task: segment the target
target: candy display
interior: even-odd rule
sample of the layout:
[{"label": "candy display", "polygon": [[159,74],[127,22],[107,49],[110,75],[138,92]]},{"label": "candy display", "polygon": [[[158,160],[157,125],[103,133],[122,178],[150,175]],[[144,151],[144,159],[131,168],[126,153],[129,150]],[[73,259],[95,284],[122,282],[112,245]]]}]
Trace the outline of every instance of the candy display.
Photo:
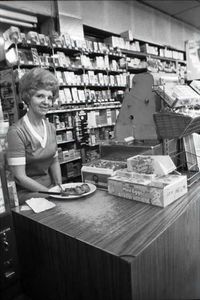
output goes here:
[{"label": "candy display", "polygon": [[82,181],[95,184],[98,187],[107,189],[107,185],[108,185],[107,181],[110,176],[114,175],[117,170],[123,169],[127,167],[127,163],[125,162],[118,161],[114,161],[98,159],[83,166],[81,170],[82,177]]},{"label": "candy display", "polygon": [[132,171],[137,173],[150,174],[154,174],[162,176],[162,175],[166,175],[175,170],[177,168],[176,167],[173,162],[169,155],[147,155],[149,156],[141,155],[136,155],[138,156],[131,157],[127,159],[127,167],[128,171]]},{"label": "candy display", "polygon": [[142,174],[139,178],[134,177],[130,178],[119,176],[115,176],[108,178],[108,191],[110,194],[122,197],[128,199],[146,203],[157,206],[165,207],[187,193],[187,177],[184,175],[176,175],[170,174],[164,176],[158,177],[154,180],[147,179],[144,175],[143,181],[141,178]]}]

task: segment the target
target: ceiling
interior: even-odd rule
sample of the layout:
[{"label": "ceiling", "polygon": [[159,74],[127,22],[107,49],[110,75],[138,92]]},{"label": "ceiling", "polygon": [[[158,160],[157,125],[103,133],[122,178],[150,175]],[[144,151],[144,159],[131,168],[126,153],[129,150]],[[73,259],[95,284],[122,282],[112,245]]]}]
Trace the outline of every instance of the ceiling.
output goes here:
[{"label": "ceiling", "polygon": [[139,2],[156,9],[171,16],[190,25],[195,27],[196,29],[200,30],[200,0],[136,0]]}]

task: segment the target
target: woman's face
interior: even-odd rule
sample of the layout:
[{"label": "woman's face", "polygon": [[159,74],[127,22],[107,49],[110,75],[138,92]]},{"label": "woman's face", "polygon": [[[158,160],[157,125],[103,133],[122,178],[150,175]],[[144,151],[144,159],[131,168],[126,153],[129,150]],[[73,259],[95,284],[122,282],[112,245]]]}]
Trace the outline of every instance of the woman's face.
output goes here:
[{"label": "woman's face", "polygon": [[33,95],[29,104],[29,110],[33,113],[39,117],[44,117],[52,105],[53,99],[53,95],[52,91],[51,91],[43,89],[37,91],[35,91],[37,92]]}]

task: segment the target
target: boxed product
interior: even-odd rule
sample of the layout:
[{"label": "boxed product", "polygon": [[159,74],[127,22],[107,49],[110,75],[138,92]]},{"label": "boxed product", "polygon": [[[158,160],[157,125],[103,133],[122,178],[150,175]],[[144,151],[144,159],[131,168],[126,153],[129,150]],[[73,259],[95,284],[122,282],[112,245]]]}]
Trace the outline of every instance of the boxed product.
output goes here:
[{"label": "boxed product", "polygon": [[132,171],[138,173],[150,174],[154,174],[162,176],[162,175],[166,175],[172,172],[176,169],[176,167],[169,155],[136,155],[138,156],[134,156],[127,159],[127,167],[128,171]]},{"label": "boxed product", "polygon": [[176,175],[170,174],[165,176],[157,177],[153,180],[144,177],[142,180],[141,176],[139,177],[129,178],[115,175],[115,176],[108,178],[108,191],[110,194],[137,201],[142,202],[161,207],[165,207],[187,193],[187,175]]},{"label": "boxed product", "polygon": [[96,185],[97,187],[102,188],[106,188],[107,190],[108,182],[108,177],[115,175],[116,170],[122,169],[127,167],[127,166],[126,162],[105,160],[99,159],[94,161],[93,161],[85,165],[81,168],[82,180],[83,182],[92,183]]},{"label": "boxed product", "polygon": [[126,168],[122,169],[120,169],[115,172],[116,177],[117,176],[120,176],[125,178],[129,178],[137,180],[141,181],[140,180],[144,181],[142,180],[152,180],[156,178],[158,176],[155,174],[149,174],[137,173],[132,171],[128,171],[128,169]]}]

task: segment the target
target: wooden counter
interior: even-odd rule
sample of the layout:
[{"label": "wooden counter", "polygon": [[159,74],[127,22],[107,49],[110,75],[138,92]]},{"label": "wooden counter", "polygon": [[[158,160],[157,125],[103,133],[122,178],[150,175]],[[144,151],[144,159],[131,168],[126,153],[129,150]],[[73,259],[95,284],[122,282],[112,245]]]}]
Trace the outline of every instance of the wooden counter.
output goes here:
[{"label": "wooden counter", "polygon": [[90,196],[71,201],[67,200],[63,201],[55,200],[56,208],[37,214],[32,211],[22,211],[18,208],[13,209],[13,214],[21,268],[22,282],[25,290],[34,300],[65,300],[127,300],[132,299],[136,300],[189,299],[200,299],[200,187],[197,183],[185,196],[170,205],[165,209],[113,196],[102,190],[98,190]]}]

